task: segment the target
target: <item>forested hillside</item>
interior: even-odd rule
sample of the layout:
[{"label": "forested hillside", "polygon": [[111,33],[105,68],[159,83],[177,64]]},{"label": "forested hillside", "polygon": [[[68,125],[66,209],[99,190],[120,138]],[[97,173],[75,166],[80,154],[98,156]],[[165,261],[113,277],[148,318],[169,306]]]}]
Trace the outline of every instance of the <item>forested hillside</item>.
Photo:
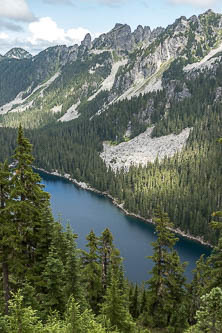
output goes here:
[{"label": "forested hillside", "polygon": [[[158,204],[169,214],[170,219],[174,221],[175,227],[187,233],[215,244],[218,240],[218,234],[209,227],[212,211],[218,211],[222,204],[221,190],[222,178],[221,147],[216,140],[221,136],[222,80],[222,15],[209,11],[190,18],[181,17],[165,29],[161,28],[152,30],[148,27],[138,27],[133,33],[128,25],[117,24],[111,31],[98,37],[93,41],[88,33],[80,46],[75,45],[71,47],[59,46],[49,48],[34,57],[17,59],[4,56],[0,63],[0,106],[0,158],[2,162],[12,154],[16,140],[16,129],[21,122],[27,136],[34,145],[35,166],[65,174],[79,181],[83,181],[100,191],[109,193],[130,212],[135,213],[144,218],[152,218]],[[109,159],[103,154],[105,145],[107,149],[116,147],[116,155]],[[189,135],[181,143],[177,137],[185,129]],[[152,156],[140,164],[142,152]],[[163,142],[159,146],[154,143],[159,139]],[[124,142],[125,156],[120,148]],[[172,143],[174,139],[174,149],[169,153]],[[140,140],[143,132],[146,139]],[[27,54],[23,51],[19,50],[19,54]],[[129,166],[127,159],[131,161]]]},{"label": "forested hillside", "polygon": [[[2,333],[45,333],[68,333],[72,332],[81,333],[157,333],[220,332],[222,320],[221,247],[222,241],[221,236],[211,255],[205,261],[202,257],[197,264],[193,281],[188,285],[183,274],[186,263],[181,263],[178,255],[174,248],[177,238],[168,228],[174,228],[167,215],[159,207],[155,210],[154,219],[156,226],[157,239],[153,244],[153,255],[147,259],[155,262],[150,277],[145,286],[133,285],[125,279],[120,253],[114,246],[112,233],[106,228],[99,237],[91,230],[86,237],[87,252],[76,248],[76,234],[73,234],[69,226],[64,231],[59,223],[52,218],[49,206],[49,195],[43,191],[39,176],[32,171],[33,158],[31,152],[32,147],[20,127],[18,131],[17,145],[12,159],[13,163],[9,166],[7,162],[0,164],[0,256],[1,260],[0,271],[1,275],[0,282],[0,327]],[[221,210],[213,214],[215,221],[210,224],[213,229],[221,231]]]}]

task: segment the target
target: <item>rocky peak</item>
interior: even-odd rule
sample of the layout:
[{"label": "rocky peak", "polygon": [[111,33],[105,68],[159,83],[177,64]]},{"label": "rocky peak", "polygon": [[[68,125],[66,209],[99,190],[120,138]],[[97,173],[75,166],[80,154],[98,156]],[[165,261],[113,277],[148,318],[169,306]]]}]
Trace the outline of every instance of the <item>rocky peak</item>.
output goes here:
[{"label": "rocky peak", "polygon": [[212,9],[208,9],[205,13],[202,14],[204,15],[208,15],[215,14]]},{"label": "rocky peak", "polygon": [[173,29],[177,32],[181,32],[183,33],[185,32],[187,28],[188,22],[187,18],[185,16],[181,16],[178,20],[175,21],[175,29]]},{"label": "rocky peak", "polygon": [[132,33],[132,35],[136,44],[140,43],[141,42],[149,43],[150,38],[151,34],[151,30],[149,26],[145,26],[144,28],[140,25],[139,25],[136,30]]},{"label": "rocky peak", "polygon": [[165,29],[161,27],[158,27],[154,29],[151,33],[150,39],[152,40],[156,39],[159,35],[165,31]]},{"label": "rocky peak", "polygon": [[143,34],[143,38],[144,42],[148,42],[150,39],[151,34],[151,30],[149,26],[145,26],[144,29]]},{"label": "rocky peak", "polygon": [[135,31],[133,33],[134,38],[136,43],[138,43],[142,41],[143,41],[143,36],[144,30],[142,26],[140,24]]},{"label": "rocky peak", "polygon": [[117,23],[113,29],[109,32],[105,34],[103,34],[94,40],[93,44],[93,48],[99,49],[103,48],[108,49],[112,49],[119,50],[128,51],[132,50],[134,43],[132,35],[130,26],[126,24],[123,24]]},{"label": "rocky peak", "polygon": [[89,49],[91,49],[92,45],[92,39],[90,33],[87,33],[85,36],[84,40],[81,42],[81,46],[83,46]]},{"label": "rocky peak", "polygon": [[71,62],[76,61],[78,54],[78,48],[79,48],[78,44],[76,44],[74,45],[69,47],[69,61]]},{"label": "rocky peak", "polygon": [[25,50],[21,48],[13,48],[5,54],[5,57],[9,58],[20,59],[27,59],[32,58],[32,55],[30,53]]}]

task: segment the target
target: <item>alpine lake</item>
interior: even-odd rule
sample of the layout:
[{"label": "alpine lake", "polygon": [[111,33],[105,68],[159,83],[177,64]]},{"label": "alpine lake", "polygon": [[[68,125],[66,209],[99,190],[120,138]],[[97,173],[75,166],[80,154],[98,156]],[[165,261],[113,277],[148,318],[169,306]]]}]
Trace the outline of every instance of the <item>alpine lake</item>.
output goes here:
[{"label": "alpine lake", "polygon": [[[152,255],[152,242],[156,241],[155,228],[153,225],[134,217],[125,215],[119,208],[114,205],[110,199],[102,195],[82,189],[75,185],[67,179],[38,171],[42,178],[42,182],[45,186],[45,190],[51,194],[51,206],[54,218],[60,221],[64,227],[68,224],[71,226],[73,232],[78,235],[77,242],[77,246],[81,249],[86,249],[86,237],[92,229],[98,237],[107,226],[113,234],[115,246],[120,250],[120,254],[124,259],[123,263],[126,276],[130,281],[140,283],[149,279],[152,266],[152,260],[147,257]],[[188,262],[185,274],[189,282],[192,277],[192,272],[195,267],[195,264],[202,254],[209,255],[211,251],[210,248],[190,239],[178,236],[179,240],[175,247],[180,256],[181,262]]]}]

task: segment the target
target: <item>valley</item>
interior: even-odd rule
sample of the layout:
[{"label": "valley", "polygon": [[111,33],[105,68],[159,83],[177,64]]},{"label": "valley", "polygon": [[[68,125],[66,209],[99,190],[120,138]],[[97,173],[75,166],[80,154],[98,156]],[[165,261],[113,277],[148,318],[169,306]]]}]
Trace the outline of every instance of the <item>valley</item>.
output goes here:
[{"label": "valley", "polygon": [[[45,0],[41,1],[27,0],[12,0],[0,5],[0,39],[1,43],[0,68],[0,320],[0,331],[4,333],[161,333],[220,333],[222,320],[222,210],[222,14],[209,10],[202,12],[193,7],[201,2],[166,2],[168,15],[158,2],[106,1]],[[190,16],[176,18],[174,9],[180,7]],[[129,24],[113,22],[113,18],[125,22],[125,13],[130,19]],[[139,18],[143,19],[143,25],[138,24],[137,7],[141,9]],[[196,14],[191,16],[186,10],[190,5]],[[97,33],[94,27],[101,25],[103,33]],[[169,22],[163,27],[157,26],[157,22]]]},{"label": "valley", "polygon": [[[209,227],[209,217],[212,211],[219,209],[221,204],[221,179],[220,146],[216,143],[221,134],[221,119],[222,83],[221,79],[222,63],[221,51],[222,39],[222,15],[209,10],[203,14],[189,18],[181,17],[166,28],[157,28],[152,31],[149,27],[138,26],[133,32],[128,24],[116,24],[112,30],[94,39],[88,33],[80,45],[51,47],[34,56],[29,55],[20,49],[13,49],[0,60],[0,83],[3,88],[0,95],[0,139],[3,149],[1,160],[5,159],[12,150],[15,143],[15,129],[21,124],[34,145],[35,165],[48,171],[57,171],[62,174],[68,173],[73,178],[86,183],[100,191],[106,191],[112,196],[126,209],[147,219],[152,217],[154,208],[159,204],[166,210],[177,227],[184,232],[214,243],[218,236]],[[11,143],[9,147],[3,146],[7,137]],[[203,179],[208,179],[209,187]],[[14,84],[10,86],[12,79]]]}]

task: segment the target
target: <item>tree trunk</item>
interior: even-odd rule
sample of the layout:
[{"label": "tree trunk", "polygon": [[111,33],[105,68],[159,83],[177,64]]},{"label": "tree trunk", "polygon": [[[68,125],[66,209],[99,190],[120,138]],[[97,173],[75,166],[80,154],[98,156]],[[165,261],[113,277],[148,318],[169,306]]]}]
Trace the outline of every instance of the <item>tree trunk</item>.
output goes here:
[{"label": "tree trunk", "polygon": [[8,312],[8,304],[10,297],[9,284],[9,280],[8,265],[7,261],[4,260],[2,265],[3,275],[3,288],[5,303],[5,313],[7,316]]}]

